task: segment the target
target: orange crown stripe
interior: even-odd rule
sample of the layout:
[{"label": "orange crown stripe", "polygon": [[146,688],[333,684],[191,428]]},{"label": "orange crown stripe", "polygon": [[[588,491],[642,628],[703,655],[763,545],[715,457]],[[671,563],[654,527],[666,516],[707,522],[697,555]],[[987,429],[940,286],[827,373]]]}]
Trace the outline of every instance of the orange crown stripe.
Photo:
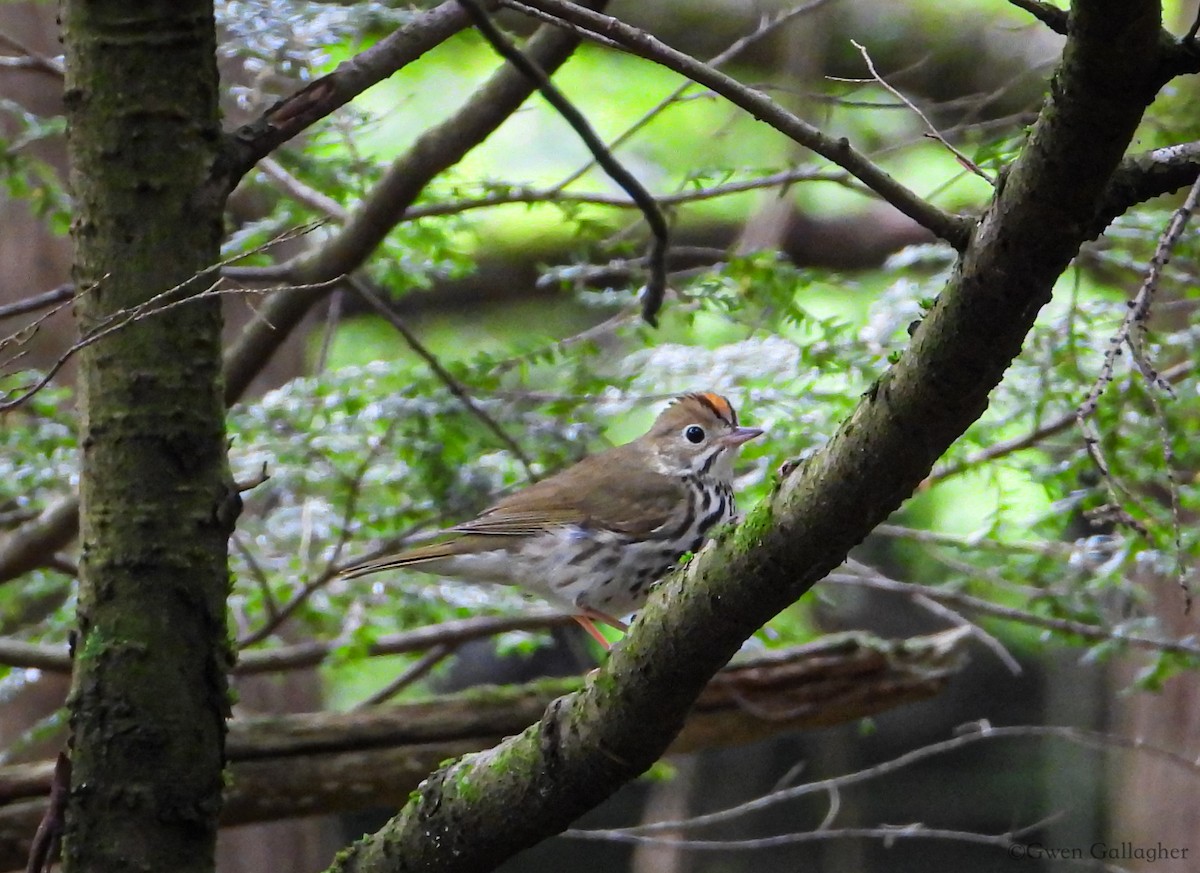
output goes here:
[{"label": "orange crown stripe", "polygon": [[704,393],[702,396],[713,408],[716,413],[723,418],[731,419],[732,407],[726,398],[718,394],[712,393]]},{"label": "orange crown stripe", "polygon": [[737,425],[737,418],[736,413],[727,399],[721,395],[710,392],[692,394],[691,396],[708,406],[717,416],[733,425]]}]

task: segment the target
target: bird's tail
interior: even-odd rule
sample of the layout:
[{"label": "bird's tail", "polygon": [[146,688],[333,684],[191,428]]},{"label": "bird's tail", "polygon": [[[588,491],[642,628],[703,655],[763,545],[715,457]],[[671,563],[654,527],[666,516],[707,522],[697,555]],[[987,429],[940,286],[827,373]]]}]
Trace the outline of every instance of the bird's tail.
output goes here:
[{"label": "bird's tail", "polygon": [[348,567],[338,573],[339,578],[352,579],[378,572],[428,563],[455,556],[463,552],[463,544],[453,540],[448,542],[431,544],[376,558],[363,561]]}]

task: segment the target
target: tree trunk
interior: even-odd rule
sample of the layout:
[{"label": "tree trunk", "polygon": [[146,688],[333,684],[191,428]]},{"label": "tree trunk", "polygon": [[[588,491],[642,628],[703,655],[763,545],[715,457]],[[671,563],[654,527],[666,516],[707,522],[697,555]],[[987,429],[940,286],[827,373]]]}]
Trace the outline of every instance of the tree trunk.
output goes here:
[{"label": "tree trunk", "polygon": [[[225,544],[239,504],[228,473],[220,382],[220,314],[216,298],[191,303],[127,323],[87,348],[81,360],[81,575],[71,712],[73,773],[66,813],[65,870],[211,871],[222,785],[229,653],[224,605],[229,583]],[[218,260],[222,202],[198,195],[219,146],[213,9],[209,0],[160,0],[132,4],[115,0],[65,0],[62,15],[68,71],[65,96],[76,218],[72,229],[78,324],[83,338],[124,319],[112,317],[148,303],[180,300],[209,286],[208,268]]]}]

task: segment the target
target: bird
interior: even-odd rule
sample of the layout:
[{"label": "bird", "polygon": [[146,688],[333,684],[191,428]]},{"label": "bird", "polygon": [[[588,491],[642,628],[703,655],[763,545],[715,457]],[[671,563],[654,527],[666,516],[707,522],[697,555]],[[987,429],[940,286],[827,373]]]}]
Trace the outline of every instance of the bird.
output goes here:
[{"label": "bird", "polygon": [[693,392],[676,397],[657,417],[648,431],[634,440],[588,456],[569,467],[506,496],[474,518],[441,532],[440,541],[352,564],[338,575],[350,579],[389,570],[411,568],[465,581],[516,585],[566,610],[605,650],[611,646],[594,622],[625,631],[628,627],[620,618],[643,606],[652,585],[686,554],[698,552],[715,528],[737,516],[733,491],[733,462],[742,444],[765,433],[761,428],[740,426],[735,409],[725,397],[713,392]]}]

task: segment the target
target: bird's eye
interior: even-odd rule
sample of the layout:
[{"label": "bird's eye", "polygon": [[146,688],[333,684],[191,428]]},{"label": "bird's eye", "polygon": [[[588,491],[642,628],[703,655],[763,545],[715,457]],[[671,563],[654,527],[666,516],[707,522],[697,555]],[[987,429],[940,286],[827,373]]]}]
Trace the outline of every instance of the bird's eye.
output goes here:
[{"label": "bird's eye", "polygon": [[690,442],[694,444],[698,444],[704,440],[706,435],[704,429],[697,425],[691,425],[685,429],[684,434],[685,438]]}]

